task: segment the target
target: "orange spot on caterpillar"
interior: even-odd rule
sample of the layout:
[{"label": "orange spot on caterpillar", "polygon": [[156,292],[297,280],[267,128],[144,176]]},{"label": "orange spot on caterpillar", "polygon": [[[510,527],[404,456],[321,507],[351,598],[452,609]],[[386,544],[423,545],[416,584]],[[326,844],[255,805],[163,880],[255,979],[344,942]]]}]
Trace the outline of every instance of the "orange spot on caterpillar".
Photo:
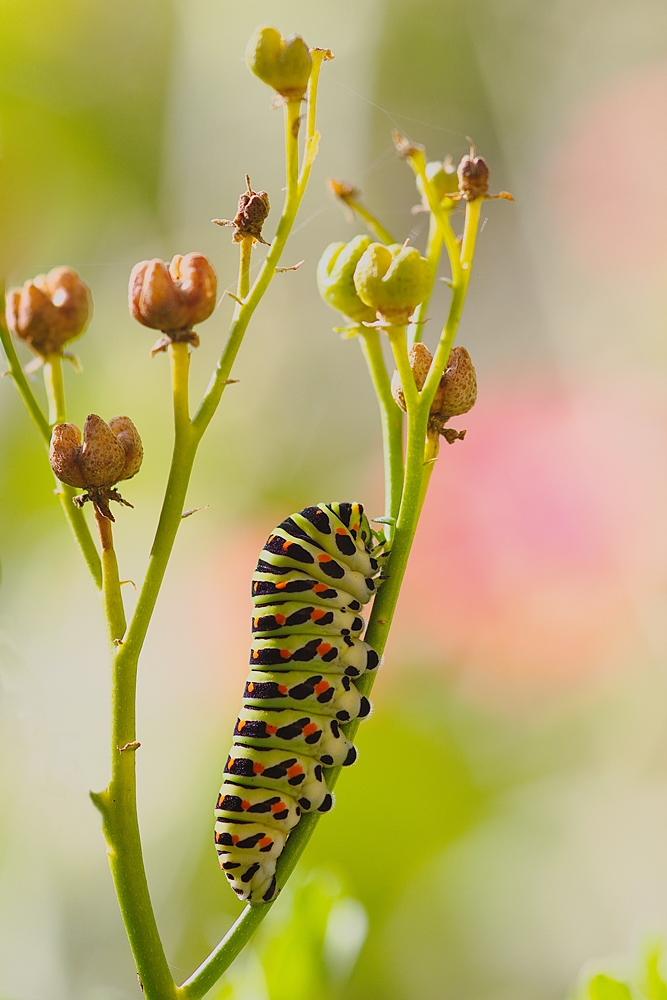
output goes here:
[{"label": "orange spot on caterpillar", "polygon": [[304,727],[303,731],[303,735],[307,736],[312,734],[316,732],[318,728],[314,722],[310,722]]},{"label": "orange spot on caterpillar", "polygon": [[287,769],[287,774],[289,778],[294,777],[302,773],[303,773],[303,768],[300,764],[295,764]]},{"label": "orange spot on caterpillar", "polygon": [[280,590],[284,589],[287,585],[287,581],[281,581],[275,584],[275,589]]},{"label": "orange spot on caterpillar", "polygon": [[226,769],[231,769],[233,766],[235,762],[235,758],[234,758],[230,756],[227,762]]},{"label": "orange spot on caterpillar", "polygon": [[263,773],[264,769],[264,765],[257,761],[253,762],[253,773],[258,775]]},{"label": "orange spot on caterpillar", "polygon": [[341,535],[346,535],[348,531],[344,528],[338,528],[340,529],[336,529],[336,534]]},{"label": "orange spot on caterpillar", "polygon": [[279,614],[275,614],[274,617],[275,620],[278,625],[282,625],[285,623],[286,619],[285,615]]},{"label": "orange spot on caterpillar", "polygon": [[237,835],[232,835],[232,842],[234,845],[238,843],[239,840],[239,836]]},{"label": "orange spot on caterpillar", "polygon": [[246,723],[245,720],[242,720],[238,719],[237,722],[237,731],[241,731],[244,727]]},{"label": "orange spot on caterpillar", "polygon": [[329,589],[326,584],[321,583],[317,583],[312,587],[313,593],[319,594]]},{"label": "orange spot on caterpillar", "polygon": [[259,624],[259,617],[257,617],[253,619],[253,621],[254,627],[257,628]]},{"label": "orange spot on caterpillar", "polygon": [[288,690],[288,687],[284,685],[278,685],[278,689],[279,693],[284,694],[286,694]]},{"label": "orange spot on caterpillar", "polygon": [[281,658],[286,659],[290,659],[291,655],[291,651],[288,649],[282,649],[281,648],[280,653]]},{"label": "orange spot on caterpillar", "polygon": [[242,804],[241,802],[243,812],[244,811],[246,811],[251,808],[250,807],[251,805],[250,801],[246,800],[242,800]]},{"label": "orange spot on caterpillar", "polygon": [[253,650],[252,653],[252,658],[254,659],[258,659],[260,654],[258,650]]},{"label": "orange spot on caterpillar", "polygon": [[253,682],[249,682],[247,686],[248,693],[252,693],[254,690],[255,686]]},{"label": "orange spot on caterpillar", "polygon": [[322,680],[316,684],[314,688],[314,692],[319,695],[329,689],[329,684],[326,680]]},{"label": "orange spot on caterpillar", "polygon": [[287,552],[289,548],[293,543],[291,541],[287,540],[283,542],[282,548],[284,552]]},{"label": "orange spot on caterpillar", "polygon": [[275,803],[271,806],[271,812],[281,812],[287,808],[284,802],[281,799],[279,802]]},{"label": "orange spot on caterpillar", "polygon": [[328,642],[324,642],[319,644],[317,648],[317,653],[321,656],[326,655],[332,648],[331,644],[327,643]]},{"label": "orange spot on caterpillar", "polygon": [[326,563],[330,561],[332,561],[332,557],[330,555],[326,554],[320,554],[317,558],[319,563]]},{"label": "orange spot on caterpillar", "polygon": [[269,846],[273,843],[269,836],[265,836],[259,841],[257,846],[261,848]]},{"label": "orange spot on caterpillar", "polygon": [[311,613],[310,617],[313,622],[317,621],[327,613],[321,609],[314,609]]},{"label": "orange spot on caterpillar", "polygon": [[267,735],[272,736],[277,732],[277,727],[272,725],[266,724],[265,723],[265,728]]}]

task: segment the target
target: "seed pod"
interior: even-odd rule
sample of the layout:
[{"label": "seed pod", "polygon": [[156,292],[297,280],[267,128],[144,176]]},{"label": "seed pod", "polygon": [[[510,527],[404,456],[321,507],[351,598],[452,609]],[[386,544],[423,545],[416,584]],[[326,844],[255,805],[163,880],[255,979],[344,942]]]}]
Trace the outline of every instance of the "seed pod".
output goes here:
[{"label": "seed pod", "polygon": [[488,194],[489,186],[488,182],[489,176],[489,167],[483,157],[475,155],[474,145],[468,154],[463,157],[458,165],[457,172],[460,194],[468,201],[472,201],[480,197],[484,197]]},{"label": "seed pod", "polygon": [[[417,390],[421,391],[428,375],[432,360],[432,356],[426,345],[421,342],[416,342],[409,348],[408,357],[410,367],[413,373]],[[403,390],[399,373],[395,371],[392,380],[392,392],[395,400],[402,410],[407,411]]]},{"label": "seed pod", "polygon": [[[468,412],[475,403],[477,396],[476,373],[468,351],[463,347],[455,347],[451,349],[446,369],[442,376],[430,409],[428,429],[430,433],[443,435],[450,443],[465,436],[465,431],[459,432],[444,426],[451,417]],[[418,392],[422,390],[429,372],[432,360],[430,352],[423,343],[417,342],[410,347],[409,360]],[[402,384],[398,371],[395,371],[392,380],[392,395],[403,411],[407,410]]]},{"label": "seed pod", "polygon": [[126,457],[125,450],[107,423],[94,413],[87,417],[84,427],[82,447],[79,458],[79,464],[86,486],[109,486],[117,482],[121,477],[125,465]]},{"label": "seed pod", "polygon": [[468,351],[464,347],[460,346],[452,348],[448,361],[447,367],[440,381],[430,412],[433,419],[439,420],[443,423],[453,416],[460,415],[469,411],[475,403],[477,398],[477,384],[475,370]]},{"label": "seed pod", "polygon": [[246,51],[246,60],[248,67],[257,77],[275,90],[278,94],[291,101],[300,101],[305,95],[312,67],[312,59],[308,47],[300,36],[292,36],[286,39],[273,27],[262,27],[257,30],[248,43]]},{"label": "seed pod", "polygon": [[391,324],[404,325],[429,291],[432,281],[432,272],[430,262],[420,255],[416,248],[396,245],[387,247],[379,243],[371,243],[361,258],[354,273],[354,282],[357,293],[362,302],[374,309],[379,316]]},{"label": "seed pod", "polygon": [[338,310],[350,319],[357,322],[374,322],[376,312],[360,299],[355,288],[354,275],[357,264],[371,243],[371,239],[366,236],[358,236],[348,243],[332,243],[326,248],[318,264],[317,271],[317,285],[322,299],[333,308]]},{"label": "seed pod", "polygon": [[198,253],[191,253],[184,256],[175,255],[169,265],[158,259],[140,262],[132,268],[129,285],[129,304],[131,313],[136,320],[145,326],[171,334],[189,330],[209,317],[215,308],[217,291],[217,279],[215,271],[206,257]]},{"label": "seed pod", "polygon": [[143,459],[143,447],[141,438],[134,424],[128,416],[120,415],[110,419],[108,423],[110,428],[125,452],[125,463],[119,480],[123,481],[132,478],[140,469]]},{"label": "seed pod", "polygon": [[61,354],[65,344],[83,333],[92,313],[92,297],[89,289],[73,268],[57,267],[47,273],[38,275],[31,281],[27,281],[22,288],[13,288],[8,291],[6,299],[6,319],[9,330],[28,344],[31,350],[40,357]]},{"label": "seed pod", "polygon": [[86,486],[82,472],[79,466],[79,459],[81,447],[81,432],[78,426],[72,423],[57,424],[53,429],[50,444],[49,459],[51,467],[56,477],[62,482],[72,487],[81,489]]}]

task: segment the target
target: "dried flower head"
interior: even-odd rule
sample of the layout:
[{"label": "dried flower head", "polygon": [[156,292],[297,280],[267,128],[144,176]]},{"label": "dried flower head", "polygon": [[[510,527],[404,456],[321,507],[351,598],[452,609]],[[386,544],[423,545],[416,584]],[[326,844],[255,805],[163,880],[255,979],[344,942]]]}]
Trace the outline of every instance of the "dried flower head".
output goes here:
[{"label": "dried flower head", "polygon": [[217,277],[213,267],[206,257],[198,253],[191,253],[184,256],[175,255],[169,265],[158,259],[141,261],[132,268],[129,285],[129,308],[134,318],[144,326],[162,331],[164,335],[153,346],[151,355],[166,350],[170,343],[185,342],[195,347],[199,345],[199,338],[192,328],[207,319],[215,308],[217,292]]},{"label": "dried flower head", "polygon": [[253,242],[258,242],[269,245],[262,237],[262,228],[270,210],[269,198],[267,192],[263,191],[256,192],[252,190],[249,175],[245,175],[247,190],[239,198],[237,213],[233,220],[217,219],[211,220],[215,225],[233,227],[235,231],[232,238],[232,242],[240,242],[246,237],[253,237]]},{"label": "dried flower head", "polygon": [[143,449],[140,435],[128,416],[113,417],[108,424],[95,414],[89,414],[84,425],[83,438],[78,426],[72,423],[63,423],[55,426],[52,433],[49,458],[53,472],[60,481],[72,487],[86,491],[73,499],[78,507],[90,500],[101,515],[114,521],[108,505],[111,500],[131,507],[113,487],[117,483],[131,478],[139,471],[143,457]]},{"label": "dried flower head", "polygon": [[[458,431],[444,426],[450,418],[468,412],[475,403],[477,396],[477,386],[475,370],[468,352],[464,347],[455,347],[451,350],[446,369],[442,376],[430,409],[428,429],[430,434],[443,436],[450,443],[465,436],[465,431]],[[432,361],[431,353],[423,343],[417,342],[411,346],[409,353],[409,361],[417,389],[421,391],[426,381]],[[396,370],[392,380],[392,392],[395,400],[404,412],[407,408],[400,377]]]},{"label": "dried flower head", "polygon": [[464,199],[470,202],[480,198],[489,200],[502,199],[514,201],[513,196],[508,192],[504,191],[491,195],[488,192],[489,167],[484,158],[476,155],[475,145],[470,138],[470,151],[461,160],[457,168],[458,186],[458,193],[450,196],[454,200]]},{"label": "dried flower head", "polygon": [[11,288],[6,295],[6,319],[9,330],[26,343],[36,355],[44,358],[50,355],[61,355],[65,344],[83,333],[92,314],[92,298],[90,290],[73,268],[58,267],[25,283],[22,288]]}]

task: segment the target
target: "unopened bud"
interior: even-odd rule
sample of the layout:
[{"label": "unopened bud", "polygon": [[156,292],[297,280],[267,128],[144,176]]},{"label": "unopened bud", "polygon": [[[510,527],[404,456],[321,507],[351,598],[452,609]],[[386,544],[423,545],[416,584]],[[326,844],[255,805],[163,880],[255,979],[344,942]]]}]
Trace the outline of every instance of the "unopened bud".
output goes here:
[{"label": "unopened bud", "polygon": [[249,41],[246,51],[246,61],[249,69],[262,81],[273,88],[279,94],[290,101],[300,101],[305,95],[312,67],[312,58],[307,45],[300,36],[292,36],[286,39],[273,27],[263,27],[258,29]]},{"label": "unopened bud", "polygon": [[473,145],[469,153],[462,158],[457,169],[457,173],[460,193],[467,201],[472,201],[480,197],[484,197],[488,194],[489,186],[488,182],[489,176],[489,167],[483,157],[475,155],[475,150]]},{"label": "unopened bud", "polygon": [[42,357],[61,353],[65,344],[83,333],[92,313],[92,298],[89,288],[72,268],[58,267],[25,283],[22,288],[13,288],[8,291],[6,299],[6,319],[9,330],[27,343],[34,353]]},{"label": "unopened bud", "polygon": [[371,243],[370,237],[358,236],[348,243],[332,243],[326,248],[318,264],[317,271],[317,285],[322,299],[333,308],[338,310],[354,322],[373,322],[375,318],[375,311],[363,302],[358,295],[355,287],[354,274],[359,261]]},{"label": "unopened bud", "polygon": [[138,472],[142,462],[143,450],[140,435],[128,416],[113,417],[108,424],[94,413],[87,417],[84,427],[83,442],[80,429],[73,423],[56,424],[52,433],[49,456],[51,467],[57,478],[68,485],[87,491],[73,500],[79,506],[91,500],[98,511],[113,521],[108,505],[111,500],[130,506],[113,487],[116,483],[130,478]]},{"label": "unopened bud", "polygon": [[239,198],[237,213],[233,220],[219,219],[212,220],[216,225],[233,227],[235,231],[232,238],[232,242],[241,242],[245,237],[252,236],[253,240],[269,245],[262,237],[262,228],[270,210],[269,198],[267,192],[263,191],[256,192],[252,190],[249,176],[246,174],[246,181],[247,189]]},{"label": "unopened bud", "polygon": [[[441,203],[447,196],[454,194],[458,191],[458,180],[456,171],[453,165],[451,157],[447,156],[443,162],[437,161],[428,162],[425,169],[426,177],[433,187],[437,198]],[[421,176],[417,175],[416,180],[416,185],[420,194],[425,198],[424,186]]]},{"label": "unopened bud", "polygon": [[354,284],[360,299],[374,310],[383,319],[393,324],[404,325],[428,293],[432,283],[432,272],[430,263],[413,247],[395,245],[387,247],[379,243],[371,243],[361,258],[354,273]]},{"label": "unopened bud", "polygon": [[175,255],[168,266],[164,261],[157,259],[139,262],[131,271],[129,286],[129,304],[131,313],[136,320],[145,326],[162,331],[166,335],[153,347],[153,353],[166,349],[169,343],[183,341],[198,347],[199,337],[191,328],[209,318],[215,308],[217,292],[217,278],[213,267],[204,255],[197,253],[191,253],[184,256]]}]

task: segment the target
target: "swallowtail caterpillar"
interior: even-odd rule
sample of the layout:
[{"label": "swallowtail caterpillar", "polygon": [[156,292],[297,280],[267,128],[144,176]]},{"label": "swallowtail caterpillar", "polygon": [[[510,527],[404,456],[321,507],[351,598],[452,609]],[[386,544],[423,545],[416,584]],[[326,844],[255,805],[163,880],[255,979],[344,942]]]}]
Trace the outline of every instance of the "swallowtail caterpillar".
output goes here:
[{"label": "swallowtail caterpillar", "polygon": [[238,897],[255,903],[271,901],[276,894],[276,861],[303,811],[328,811],[334,802],[324,779],[324,767],[352,765],[357,751],[341,730],[342,723],[369,715],[370,703],[356,688],[355,679],[379,666],[379,655],[360,637],[366,624],[359,613],[377,590],[379,563],[387,553],[383,536],[373,534],[361,503],[333,503],[307,507],[283,521],[268,537],[251,581],[254,610],[249,672],[216,807],[215,842],[221,866]]}]

